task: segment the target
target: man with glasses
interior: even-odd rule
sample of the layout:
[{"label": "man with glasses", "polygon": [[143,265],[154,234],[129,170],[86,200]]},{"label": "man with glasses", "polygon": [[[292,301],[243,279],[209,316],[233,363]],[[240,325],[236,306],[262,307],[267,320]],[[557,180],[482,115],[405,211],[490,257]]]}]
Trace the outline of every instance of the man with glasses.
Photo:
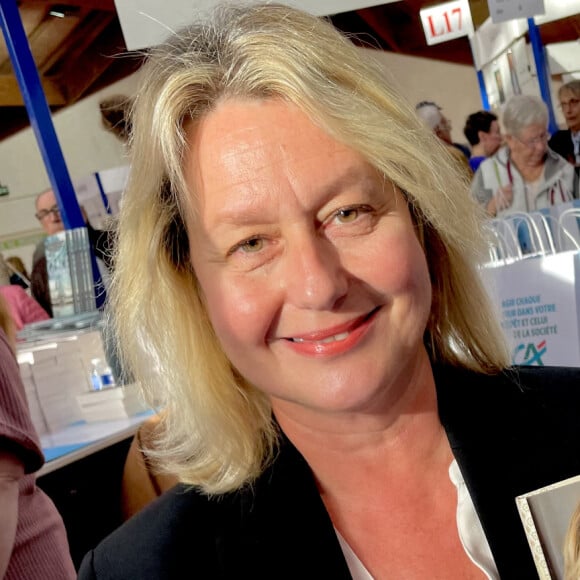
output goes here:
[{"label": "man with glasses", "polygon": [[[37,245],[33,257],[33,266],[31,274],[31,290],[34,297],[52,317],[52,307],[50,299],[46,261],[44,250],[44,240]],[[65,230],[61,217],[55,193],[49,189],[38,194],[35,205],[36,209],[35,216],[40,223],[47,235],[52,235]],[[83,217],[85,218],[89,241],[96,257],[103,263],[108,271],[111,267],[111,253],[112,243],[110,233],[106,231],[96,230],[91,226],[83,212]]]},{"label": "man with glasses", "polygon": [[548,147],[548,112],[545,103],[537,97],[526,95],[515,95],[506,103],[503,114],[506,145],[498,150],[496,154],[481,163],[474,177],[471,188],[473,195],[491,216],[501,216],[511,212],[528,212],[552,206],[572,199],[578,195],[574,188],[574,167]]},{"label": "man with glasses", "polygon": [[51,235],[58,232],[63,231],[64,227],[54,193],[50,190],[41,193],[37,198],[36,203],[36,211],[35,216],[42,225],[47,234]]},{"label": "man with glasses", "polygon": [[580,176],[580,80],[573,80],[561,86],[558,92],[559,104],[566,122],[567,129],[558,131],[553,135],[549,142],[549,147],[559,154],[576,167],[576,180],[577,184]]}]

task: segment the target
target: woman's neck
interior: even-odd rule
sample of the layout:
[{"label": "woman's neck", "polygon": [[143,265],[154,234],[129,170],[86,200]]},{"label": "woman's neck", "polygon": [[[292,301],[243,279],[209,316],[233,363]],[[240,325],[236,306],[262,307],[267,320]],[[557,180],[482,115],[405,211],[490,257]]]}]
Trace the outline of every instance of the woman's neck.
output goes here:
[{"label": "woman's neck", "polygon": [[401,391],[402,395],[396,400],[387,400],[383,413],[354,413],[335,422],[322,419],[319,423],[299,421],[284,413],[275,412],[280,425],[288,437],[305,458],[314,472],[322,493],[336,491],[335,486],[345,489],[356,489],[357,485],[369,486],[371,481],[385,481],[385,477],[396,477],[409,470],[416,470],[417,465],[430,465],[441,460],[440,449],[448,450],[445,433],[438,416],[435,383],[429,361],[426,357],[426,364],[407,377],[408,383]]},{"label": "woman's neck", "polygon": [[541,177],[544,169],[544,161],[538,165],[530,165],[524,162],[524,160],[519,158],[515,155],[511,154],[510,159],[511,163],[515,166],[525,182],[533,182],[537,180]]},{"label": "woman's neck", "polygon": [[487,157],[482,143],[481,142],[472,146],[472,151],[471,156],[474,157]]}]

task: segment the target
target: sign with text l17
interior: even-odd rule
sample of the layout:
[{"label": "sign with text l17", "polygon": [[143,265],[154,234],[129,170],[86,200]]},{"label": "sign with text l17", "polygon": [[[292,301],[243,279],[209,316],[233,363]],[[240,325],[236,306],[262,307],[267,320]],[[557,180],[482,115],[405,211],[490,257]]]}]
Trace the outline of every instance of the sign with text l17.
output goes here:
[{"label": "sign with text l17", "polygon": [[441,4],[420,10],[420,15],[426,39],[427,45],[433,45],[464,36],[472,36],[474,31],[472,19],[468,0],[454,0],[454,1]]}]

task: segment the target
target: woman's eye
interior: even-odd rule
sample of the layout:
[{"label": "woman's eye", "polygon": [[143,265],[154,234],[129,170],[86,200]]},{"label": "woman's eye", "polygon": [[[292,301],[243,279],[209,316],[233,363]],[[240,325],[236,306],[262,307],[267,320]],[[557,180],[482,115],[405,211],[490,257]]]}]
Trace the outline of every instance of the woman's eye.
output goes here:
[{"label": "woman's eye", "polygon": [[359,208],[346,208],[338,211],[335,217],[342,223],[348,223],[356,220],[360,213]]},{"label": "woman's eye", "polygon": [[234,250],[240,249],[242,252],[249,253],[254,253],[259,251],[263,249],[264,245],[264,239],[256,237],[255,238],[251,238],[244,241],[237,245]]}]

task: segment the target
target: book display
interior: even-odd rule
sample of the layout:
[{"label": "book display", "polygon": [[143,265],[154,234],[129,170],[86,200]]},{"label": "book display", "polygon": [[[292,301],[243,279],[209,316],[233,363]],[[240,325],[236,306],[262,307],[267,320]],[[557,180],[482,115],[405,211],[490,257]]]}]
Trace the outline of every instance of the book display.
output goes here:
[{"label": "book display", "polygon": [[45,240],[45,247],[50,295],[55,318],[65,317],[75,314],[94,311],[96,308],[91,253],[88,236],[86,228],[75,228],[48,236]]},{"label": "book display", "polygon": [[123,386],[106,388],[102,390],[87,392],[77,396],[77,400],[84,420],[90,422],[128,418],[138,413],[146,411],[147,407],[141,397],[138,386],[139,385],[133,384]]},{"label": "book display", "polygon": [[96,358],[105,359],[102,336],[102,325],[99,313],[86,315],[78,315],[61,319],[53,319],[29,325],[19,333],[18,358],[20,370],[32,416],[33,422],[40,435],[47,432],[52,432],[83,419],[83,415],[75,396],[89,391],[91,387],[90,378],[91,361]]}]

